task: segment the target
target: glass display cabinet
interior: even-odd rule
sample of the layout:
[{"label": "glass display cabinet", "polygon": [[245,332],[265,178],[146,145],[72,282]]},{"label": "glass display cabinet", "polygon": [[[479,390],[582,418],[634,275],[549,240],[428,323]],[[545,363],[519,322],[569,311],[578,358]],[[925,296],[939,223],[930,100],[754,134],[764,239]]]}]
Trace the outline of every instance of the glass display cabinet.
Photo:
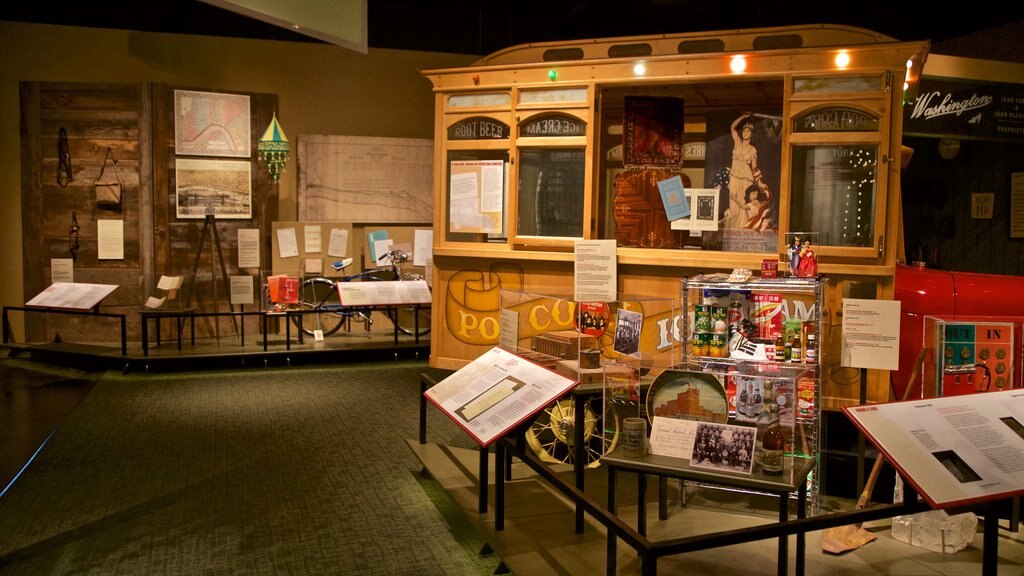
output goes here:
[{"label": "glass display cabinet", "polygon": [[678,354],[674,341],[665,334],[669,324],[677,317],[675,299],[622,295],[611,302],[575,302],[571,298],[505,290],[501,294],[500,345],[509,351],[580,382],[572,392],[546,408],[526,429],[527,444],[545,462],[596,466],[600,457],[618,445],[621,435],[621,420],[639,411],[641,389],[647,387],[653,378],[668,368]]},{"label": "glass display cabinet", "polygon": [[[701,399],[699,417],[712,417],[724,423],[760,427],[761,414],[769,402],[776,404],[786,439],[784,452],[795,457],[818,458],[819,462],[809,478],[808,499],[816,507],[821,479],[820,397],[822,356],[818,340],[822,333],[821,314],[824,301],[824,279],[791,277],[773,278],[755,278],[741,282],[729,282],[728,275],[714,274],[683,278],[681,282],[681,310],[684,338],[678,365],[686,371],[672,383],[653,387],[649,402],[653,413],[690,418],[679,408],[686,396],[674,390],[699,390]],[[763,430],[759,430],[755,443],[761,439]],[[676,397],[675,409],[668,401]]]}]

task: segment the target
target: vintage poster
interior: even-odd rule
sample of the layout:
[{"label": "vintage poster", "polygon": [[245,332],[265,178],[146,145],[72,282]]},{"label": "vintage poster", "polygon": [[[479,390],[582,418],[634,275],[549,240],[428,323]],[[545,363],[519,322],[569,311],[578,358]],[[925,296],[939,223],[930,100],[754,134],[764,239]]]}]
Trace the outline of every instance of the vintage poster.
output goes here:
[{"label": "vintage poster", "polygon": [[775,108],[753,111],[741,110],[709,113],[707,119],[708,136],[704,187],[719,189],[719,217],[724,236],[724,249],[731,251],[755,251],[774,252],[776,245],[778,222],[778,194],[781,170],[781,143],[782,131],[781,110]]},{"label": "vintage poster", "polygon": [[623,163],[628,168],[650,167],[681,168],[683,160],[684,100],[680,98],[644,96],[626,96],[624,102],[625,108],[623,130]]}]

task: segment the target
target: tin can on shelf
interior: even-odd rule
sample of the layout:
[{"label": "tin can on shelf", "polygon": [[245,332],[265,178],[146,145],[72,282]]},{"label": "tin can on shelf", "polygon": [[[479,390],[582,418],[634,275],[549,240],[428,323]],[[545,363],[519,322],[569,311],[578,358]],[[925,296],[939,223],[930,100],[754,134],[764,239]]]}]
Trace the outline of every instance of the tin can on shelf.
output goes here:
[{"label": "tin can on shelf", "polygon": [[695,305],[694,310],[694,333],[708,333],[712,331],[711,305]]},{"label": "tin can on shelf", "polygon": [[693,355],[704,356],[709,355],[710,347],[711,334],[706,332],[700,332],[694,334],[692,338],[693,350]]},{"label": "tin can on shelf", "polygon": [[707,355],[713,357],[728,357],[728,343],[726,334],[718,333],[714,333],[710,335],[709,342],[709,347]]}]

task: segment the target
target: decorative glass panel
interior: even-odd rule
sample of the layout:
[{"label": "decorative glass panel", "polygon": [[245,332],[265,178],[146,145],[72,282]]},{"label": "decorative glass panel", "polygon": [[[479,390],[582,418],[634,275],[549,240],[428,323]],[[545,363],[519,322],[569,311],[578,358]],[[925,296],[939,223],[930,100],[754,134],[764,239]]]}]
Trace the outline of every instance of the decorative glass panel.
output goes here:
[{"label": "decorative glass panel", "polygon": [[576,117],[560,114],[545,114],[532,117],[520,124],[520,137],[553,137],[586,136],[586,123]]},{"label": "decorative glass panel", "polygon": [[511,96],[507,93],[482,93],[478,94],[467,94],[453,95],[448,98],[448,106],[452,108],[491,107],[501,106],[506,107],[511,107]]},{"label": "decorative glass panel", "polygon": [[831,107],[829,108],[818,108],[804,112],[794,119],[793,131],[797,133],[843,132],[879,132],[879,120],[877,116],[849,107]]},{"label": "decorative glass panel", "polygon": [[793,151],[791,222],[790,229],[817,232],[823,244],[834,246],[865,247],[874,246],[874,232],[878,151],[874,146],[796,146]]},{"label": "decorative glass panel", "polygon": [[584,179],[585,175],[585,149],[524,149],[520,152],[518,208],[519,218],[517,231],[520,236],[579,237],[583,236]]},{"label": "decorative glass panel", "polygon": [[509,125],[493,119],[484,117],[474,117],[459,121],[448,128],[448,140],[452,141],[471,140],[508,140],[510,136]]},{"label": "decorative glass panel", "polygon": [[802,94],[849,92],[868,92],[881,93],[884,84],[882,76],[878,75],[862,76],[844,76],[828,77],[798,78],[794,80],[794,94]]},{"label": "decorative glass panel", "polygon": [[587,102],[587,88],[570,88],[568,89],[523,90],[520,94],[520,102],[532,104],[537,103]]}]

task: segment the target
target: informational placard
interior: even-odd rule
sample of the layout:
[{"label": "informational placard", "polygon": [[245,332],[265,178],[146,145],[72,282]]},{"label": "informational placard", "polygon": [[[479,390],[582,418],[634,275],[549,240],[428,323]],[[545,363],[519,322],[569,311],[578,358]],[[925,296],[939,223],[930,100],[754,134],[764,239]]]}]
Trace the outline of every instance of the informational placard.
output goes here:
[{"label": "informational placard", "polygon": [[343,257],[347,256],[348,250],[349,231],[344,228],[331,228],[329,241],[328,256],[335,257]]},{"label": "informational placard", "polygon": [[279,258],[287,258],[295,257],[299,256],[297,237],[295,228],[290,227],[288,228],[282,228],[277,230]]},{"label": "informational placard", "polygon": [[933,507],[939,508],[1007,498],[1024,494],[1024,390],[1010,390],[842,408],[854,423]]},{"label": "informational placard", "polygon": [[237,275],[230,277],[230,301],[232,305],[254,304],[254,280],[252,275]]},{"label": "informational placard", "polygon": [[29,306],[75,310],[89,310],[94,308],[104,299],[117,289],[118,285],[75,283],[55,283],[25,303]]},{"label": "informational placard", "polygon": [[318,225],[304,225],[304,252],[309,253],[320,253],[322,248],[321,247],[322,242],[321,237],[321,227]]},{"label": "informational placard", "polygon": [[74,282],[74,270],[73,268],[74,260],[69,258],[51,258],[51,283],[64,282]]},{"label": "informational placard", "polygon": [[238,268],[259,268],[260,264],[260,229],[238,229]]},{"label": "informational placard", "polygon": [[577,385],[575,381],[496,346],[425,392],[425,397],[447,415],[482,446],[487,446],[495,440],[535,415],[550,403]]},{"label": "informational placard", "polygon": [[417,304],[431,304],[430,290],[425,280],[408,280],[401,281],[337,282],[337,288],[341,304],[345,306],[365,306],[388,305]]},{"label": "informational placard", "polygon": [[499,234],[503,232],[502,228],[504,205],[504,180],[505,166],[503,160],[481,160],[477,161],[454,161],[450,163],[449,198],[450,211],[449,220],[450,230],[454,232],[483,233]]},{"label": "informational placard", "polygon": [[414,233],[413,258],[413,264],[416,266],[426,266],[427,261],[432,258],[433,231],[428,229],[416,229]]},{"label": "informational placard", "polygon": [[500,322],[499,345],[504,348],[512,351],[518,347],[519,335],[519,314],[517,311],[508,309],[500,309]]},{"label": "informational placard", "polygon": [[578,302],[609,302],[617,300],[617,277],[616,240],[575,240],[574,245],[575,264],[574,273],[574,299]]},{"label": "informational placard", "polygon": [[899,337],[900,301],[887,300],[843,299],[841,366],[846,367],[889,370],[899,370]]},{"label": "informational placard", "polygon": [[100,219],[96,221],[97,225],[97,233],[98,253],[97,258],[101,260],[124,260],[124,220],[108,220]]}]

